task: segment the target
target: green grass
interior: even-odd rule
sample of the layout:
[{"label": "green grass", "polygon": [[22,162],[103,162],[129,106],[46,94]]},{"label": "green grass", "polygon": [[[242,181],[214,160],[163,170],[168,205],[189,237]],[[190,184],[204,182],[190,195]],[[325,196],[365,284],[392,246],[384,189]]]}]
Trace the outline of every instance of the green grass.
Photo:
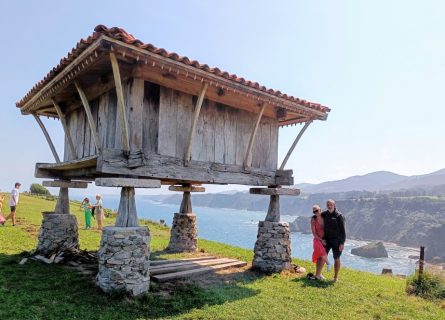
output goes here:
[{"label": "green grass", "polygon": [[[35,249],[42,211],[51,211],[55,205],[54,201],[22,196],[18,209],[19,225],[0,228],[0,319],[148,319],[152,318],[197,319],[445,319],[444,302],[433,302],[405,294],[406,280],[343,269],[340,282],[319,284],[289,274],[283,275],[261,276],[249,271],[242,273],[229,283],[222,282],[201,287],[191,284],[178,284],[169,295],[160,294],[158,285],[152,285],[152,292],[140,299],[131,299],[123,297],[111,297],[101,293],[94,285],[91,278],[80,275],[68,267],[30,262],[24,265],[18,265],[21,251]],[[211,254],[251,261],[253,255],[251,251],[207,240],[199,240],[199,248]],[[165,254],[162,250],[167,246],[169,233],[168,228],[149,222],[144,222],[149,226],[152,238],[151,242],[152,258],[170,258],[178,256]],[[78,217],[81,248],[97,250],[100,239],[100,232],[82,230],[83,224],[82,213],[74,203],[71,210]],[[297,260],[293,261],[313,271],[313,267],[309,262]],[[114,219],[107,219],[105,224],[112,224]],[[328,273],[328,278],[332,278],[332,274]]]}]

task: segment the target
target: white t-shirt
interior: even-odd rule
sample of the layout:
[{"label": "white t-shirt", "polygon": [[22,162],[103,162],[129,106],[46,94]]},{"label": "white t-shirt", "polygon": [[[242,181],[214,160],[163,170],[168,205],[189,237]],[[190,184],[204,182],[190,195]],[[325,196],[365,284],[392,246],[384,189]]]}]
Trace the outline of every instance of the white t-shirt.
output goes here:
[{"label": "white t-shirt", "polygon": [[[12,206],[16,206],[18,204],[19,198],[19,193],[18,189],[14,188],[15,189],[12,189],[10,196],[9,205]],[[14,196],[16,196],[16,199],[17,203],[14,202]]]}]

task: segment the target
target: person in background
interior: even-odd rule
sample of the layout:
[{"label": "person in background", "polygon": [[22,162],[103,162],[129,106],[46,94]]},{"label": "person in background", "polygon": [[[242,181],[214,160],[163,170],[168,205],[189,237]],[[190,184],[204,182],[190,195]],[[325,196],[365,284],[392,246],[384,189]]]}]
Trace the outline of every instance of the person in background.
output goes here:
[{"label": "person in background", "polygon": [[0,223],[3,227],[3,221],[4,223],[5,219],[2,214],[3,203],[4,197],[0,189]]},{"label": "person in background", "polygon": [[3,192],[2,194],[0,189],[0,215],[2,212],[4,197]]},{"label": "person in background", "polygon": [[91,223],[92,211],[89,200],[88,198],[84,198],[84,199],[81,204],[82,209],[84,210],[85,220],[85,229],[87,230],[91,228]]},{"label": "person in background", "polygon": [[321,273],[324,264],[326,263],[328,271],[330,270],[330,266],[327,254],[324,246],[325,240],[323,240],[324,236],[324,220],[321,214],[321,208],[317,205],[313,205],[313,215],[311,219],[311,227],[312,233],[314,237],[313,242],[313,251],[312,260],[316,265],[316,270],[315,279],[319,280],[323,280],[325,279]]},{"label": "person in background", "polygon": [[14,187],[11,192],[10,197],[9,203],[10,207],[10,213],[1,224],[4,225],[6,221],[10,218],[11,218],[13,226],[17,225],[16,224],[16,208],[18,204],[19,200],[19,191],[21,184],[18,182],[16,182]]},{"label": "person in background", "polygon": [[322,215],[324,222],[324,239],[326,242],[325,246],[327,255],[332,248],[335,263],[334,264],[334,282],[337,282],[341,264],[340,263],[340,257],[344,248],[344,244],[346,239],[345,223],[345,219],[341,213],[337,208],[334,200],[331,199],[327,201],[327,210],[322,213]]},{"label": "person in background", "polygon": [[99,194],[97,194],[96,197],[96,204],[95,204],[90,207],[95,209],[95,214],[98,227],[98,230],[102,230],[102,225],[104,217],[103,206],[102,200],[102,196]]}]

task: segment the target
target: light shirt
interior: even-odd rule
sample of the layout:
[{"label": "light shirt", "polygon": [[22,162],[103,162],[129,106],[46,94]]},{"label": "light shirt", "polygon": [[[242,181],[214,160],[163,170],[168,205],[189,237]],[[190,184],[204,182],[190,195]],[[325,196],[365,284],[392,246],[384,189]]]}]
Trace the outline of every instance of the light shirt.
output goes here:
[{"label": "light shirt", "polygon": [[[12,206],[16,206],[18,204],[19,198],[19,192],[17,188],[13,188],[15,189],[12,189],[10,196],[9,205]],[[16,196],[16,201],[17,201],[15,204],[14,200],[14,196]]]}]

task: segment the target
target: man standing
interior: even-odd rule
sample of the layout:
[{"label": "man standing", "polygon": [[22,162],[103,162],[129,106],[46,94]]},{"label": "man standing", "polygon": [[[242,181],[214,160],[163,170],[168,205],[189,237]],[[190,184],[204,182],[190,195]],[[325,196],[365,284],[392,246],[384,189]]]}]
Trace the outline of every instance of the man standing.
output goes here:
[{"label": "man standing", "polygon": [[20,183],[16,182],[15,185],[14,189],[12,189],[9,202],[11,213],[6,217],[4,222],[1,223],[3,224],[10,218],[12,219],[12,223],[14,227],[16,223],[16,208],[18,204],[19,200],[19,189],[21,185]]},{"label": "man standing", "polygon": [[322,216],[324,220],[324,234],[325,246],[327,255],[332,248],[335,263],[334,264],[334,282],[336,282],[338,278],[338,274],[340,269],[340,257],[344,248],[344,244],[346,239],[345,224],[345,220],[342,214],[337,209],[334,200],[331,199],[327,201],[327,210],[322,213]]}]

